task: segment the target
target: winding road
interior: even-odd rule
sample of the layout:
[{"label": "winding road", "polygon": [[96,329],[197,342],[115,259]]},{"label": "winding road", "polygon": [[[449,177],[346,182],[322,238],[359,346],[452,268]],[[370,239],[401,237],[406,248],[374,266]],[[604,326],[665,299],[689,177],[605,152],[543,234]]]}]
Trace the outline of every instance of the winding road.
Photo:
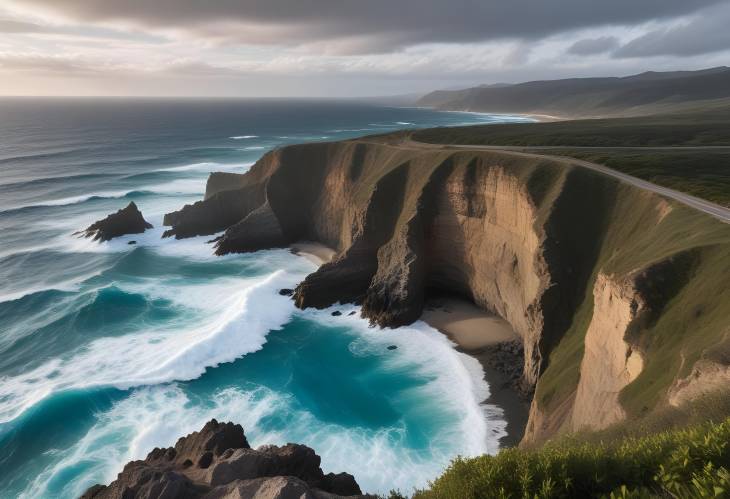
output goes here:
[{"label": "winding road", "polygon": [[[618,171],[603,165],[570,157],[532,152],[537,149],[551,149],[552,147],[543,147],[539,146],[525,147],[477,145],[447,145],[418,142],[408,138],[401,143],[406,147],[443,149],[499,151],[531,158],[546,158],[580,166],[618,179],[624,182],[645,190],[651,191],[705,213],[725,223],[730,223],[730,208],[725,207],[697,197],[672,189],[660,186]],[[691,149],[707,149],[704,147],[683,147],[615,148],[619,149],[641,149],[664,150]],[[581,149],[614,149],[605,147],[595,148],[581,147]],[[730,148],[726,146],[718,146],[717,148]]]}]

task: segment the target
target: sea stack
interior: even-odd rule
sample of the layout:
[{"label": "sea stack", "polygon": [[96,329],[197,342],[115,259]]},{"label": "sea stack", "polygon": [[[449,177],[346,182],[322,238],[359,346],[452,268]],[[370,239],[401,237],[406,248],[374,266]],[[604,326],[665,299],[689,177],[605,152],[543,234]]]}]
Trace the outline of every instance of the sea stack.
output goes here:
[{"label": "sea stack", "polygon": [[269,445],[251,449],[241,426],[233,423],[220,423],[213,419],[200,430],[179,439],[174,447],[163,449],[155,448],[142,460],[129,462],[108,486],[94,485],[82,495],[82,499],[121,499],[135,497],[161,497],[194,499],[201,498],[211,499],[242,498],[278,499],[293,498],[332,499],[343,497],[364,497],[354,478],[346,473],[324,474],[320,467],[320,458],[311,448],[296,444],[281,446]]},{"label": "sea stack", "polygon": [[142,214],[134,202],[130,202],[125,208],[121,209],[94,223],[84,230],[79,233],[85,237],[92,238],[96,241],[107,241],[117,237],[129,234],[137,234],[142,233],[153,226],[145,220]]}]

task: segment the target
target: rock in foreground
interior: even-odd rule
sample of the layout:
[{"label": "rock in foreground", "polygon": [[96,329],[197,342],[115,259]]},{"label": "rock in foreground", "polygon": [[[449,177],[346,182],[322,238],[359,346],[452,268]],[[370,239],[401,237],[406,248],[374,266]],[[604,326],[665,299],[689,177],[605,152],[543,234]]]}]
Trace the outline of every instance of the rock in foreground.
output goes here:
[{"label": "rock in foreground", "polygon": [[334,499],[340,497],[364,497],[354,478],[346,473],[324,475],[320,467],[320,458],[310,447],[291,443],[281,447],[270,445],[251,450],[240,425],[211,420],[199,431],[179,439],[174,447],[164,449],[156,448],[143,460],[129,462],[109,486],[94,485],[82,495],[82,499],[131,499],[135,498],[154,499],[242,499],[246,498],[269,499]]},{"label": "rock in foreground", "polygon": [[126,207],[115,212],[89,226],[88,228],[79,233],[85,237],[92,238],[99,241],[107,241],[123,235],[143,233],[145,230],[154,227],[146,221],[134,202],[130,202]]}]

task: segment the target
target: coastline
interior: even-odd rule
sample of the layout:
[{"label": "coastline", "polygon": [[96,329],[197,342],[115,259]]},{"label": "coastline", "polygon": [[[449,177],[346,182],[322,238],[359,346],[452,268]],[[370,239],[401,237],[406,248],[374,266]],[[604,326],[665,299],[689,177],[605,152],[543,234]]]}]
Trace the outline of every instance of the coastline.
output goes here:
[{"label": "coastline", "polygon": [[457,350],[473,357],[479,361],[482,366],[485,381],[489,384],[490,395],[483,403],[494,404],[502,409],[507,426],[507,435],[500,439],[500,448],[517,446],[521,440],[527,423],[529,408],[529,404],[515,388],[514,379],[504,367],[505,361],[503,350],[510,350],[510,346],[521,341],[519,337],[511,328],[507,322],[495,315],[483,310],[466,300],[451,297],[428,299],[421,320],[443,333],[457,345]]},{"label": "coastline", "polygon": [[[515,345],[519,344],[521,354],[521,339],[503,319],[478,307],[469,301],[451,296],[428,299],[420,319],[446,336],[457,345],[456,349],[478,360],[482,367],[484,379],[488,384],[490,396],[481,403],[495,405],[503,410],[503,416],[507,426],[507,435],[499,439],[500,448],[517,446],[521,440],[527,423],[529,408],[529,404],[516,388],[515,377],[517,372],[521,374],[522,364],[516,353]],[[311,241],[299,241],[290,245],[290,250],[293,254],[306,258],[317,266],[331,261],[338,253],[333,249],[320,243]]]}]

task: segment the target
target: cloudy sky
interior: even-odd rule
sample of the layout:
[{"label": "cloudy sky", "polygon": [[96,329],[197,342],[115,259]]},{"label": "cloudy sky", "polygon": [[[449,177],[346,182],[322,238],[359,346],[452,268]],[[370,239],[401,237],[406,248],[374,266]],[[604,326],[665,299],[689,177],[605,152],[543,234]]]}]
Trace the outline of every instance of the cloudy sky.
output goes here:
[{"label": "cloudy sky", "polygon": [[0,95],[169,95],[192,96],[371,96],[425,92],[440,88],[457,88],[479,84],[577,76],[626,75],[647,70],[697,69],[730,64],[730,0],[113,0],[0,0]]}]

